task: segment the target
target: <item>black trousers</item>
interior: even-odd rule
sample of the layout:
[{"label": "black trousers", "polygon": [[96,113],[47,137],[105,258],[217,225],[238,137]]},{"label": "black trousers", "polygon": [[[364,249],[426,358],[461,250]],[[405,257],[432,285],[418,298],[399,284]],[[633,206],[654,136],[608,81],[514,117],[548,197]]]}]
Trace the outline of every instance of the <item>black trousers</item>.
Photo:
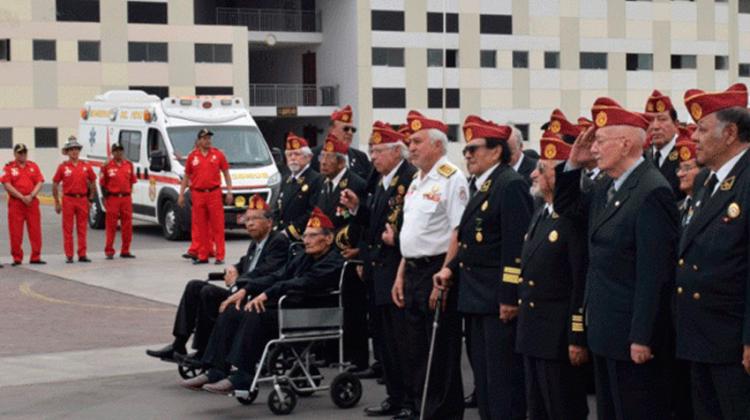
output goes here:
[{"label": "black trousers", "polygon": [[524,367],[526,386],[526,395],[529,412],[529,420],[585,420],[588,415],[587,399],[585,383],[585,372],[582,368],[573,366],[567,361],[543,359],[524,355]]},{"label": "black trousers", "polygon": [[497,314],[488,315],[480,314],[464,314],[468,336],[471,344],[468,350],[474,375],[475,395],[477,399],[479,414],[482,419],[526,419],[526,408],[523,360],[522,356],[514,351],[517,324],[515,320],[508,323],[503,323]]},{"label": "black trousers", "polygon": [[[429,309],[429,296],[432,289],[432,276],[442,267],[443,259],[439,256],[431,258],[428,262],[414,263],[407,261],[404,277],[404,290],[406,327],[404,337],[408,367],[405,371],[406,397],[405,406],[416,411],[420,409],[431,337],[434,312]],[[461,355],[461,317],[457,310],[457,291],[453,288],[448,295],[446,308],[440,315],[433,356],[433,367],[429,381],[424,418],[429,419],[463,419],[463,392],[460,361]]]},{"label": "black trousers", "polygon": [[597,414],[599,420],[659,420],[668,418],[669,395],[667,371],[662,361],[657,358],[639,366],[631,361],[622,361],[611,359],[598,355],[593,356],[594,361],[596,388]]},{"label": "black trousers", "polygon": [[173,329],[173,335],[178,338],[187,341],[191,334],[194,334],[192,346],[200,355],[204,352],[217,317],[220,304],[231,294],[228,290],[201,280],[192,280],[186,284],[178,307]]},{"label": "black trousers", "polygon": [[405,399],[404,373],[410,368],[406,361],[403,341],[406,325],[405,311],[393,305],[377,305],[374,319],[375,335],[378,341],[382,343],[380,347],[380,359],[383,369],[383,377],[387,395],[392,406],[401,407]]},{"label": "black trousers", "polygon": [[712,364],[692,362],[690,367],[693,400],[695,419],[745,420],[750,419],[750,376],[745,371],[739,360],[736,364]]},{"label": "black trousers", "polygon": [[[360,369],[366,369],[369,365],[369,335],[367,314],[368,314],[367,286],[359,277],[354,269],[349,268],[342,286],[342,300],[344,311],[343,327],[344,333],[344,359]],[[338,346],[336,343],[335,348],[336,361],[338,359]]]}]

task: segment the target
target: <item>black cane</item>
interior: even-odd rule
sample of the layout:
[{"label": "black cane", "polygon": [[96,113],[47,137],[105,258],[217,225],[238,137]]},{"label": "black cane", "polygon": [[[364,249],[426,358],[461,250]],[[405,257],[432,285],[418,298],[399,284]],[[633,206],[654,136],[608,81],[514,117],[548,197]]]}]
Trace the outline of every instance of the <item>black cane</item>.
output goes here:
[{"label": "black cane", "polygon": [[426,402],[429,386],[429,381],[432,363],[437,330],[439,326],[439,319],[443,297],[443,290],[440,290],[438,296],[434,314],[430,344],[427,363],[426,372],[421,403],[420,416],[420,420],[424,420]]}]

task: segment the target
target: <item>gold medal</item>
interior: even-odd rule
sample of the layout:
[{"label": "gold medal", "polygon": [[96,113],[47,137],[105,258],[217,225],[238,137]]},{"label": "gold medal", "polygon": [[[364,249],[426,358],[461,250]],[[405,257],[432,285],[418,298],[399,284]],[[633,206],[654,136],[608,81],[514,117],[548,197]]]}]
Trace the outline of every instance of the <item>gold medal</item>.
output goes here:
[{"label": "gold medal", "polygon": [[399,185],[397,189],[397,191],[399,195],[403,195],[405,193],[405,189],[404,185]]},{"label": "gold medal", "polygon": [[301,187],[301,191],[303,192],[307,192],[309,188],[307,184],[305,184]]},{"label": "gold medal", "polygon": [[486,201],[484,201],[481,207],[481,211],[486,211],[488,207],[488,202]]},{"label": "gold medal", "polygon": [[548,236],[548,240],[553,243],[557,241],[559,236],[557,231],[556,230],[552,230]]},{"label": "gold medal", "polygon": [[738,203],[734,202],[729,205],[727,212],[728,217],[732,219],[735,219],[739,217],[741,213],[741,209]]},{"label": "gold medal", "polygon": [[481,231],[477,231],[475,237],[477,243],[481,243],[483,240],[483,235]]}]

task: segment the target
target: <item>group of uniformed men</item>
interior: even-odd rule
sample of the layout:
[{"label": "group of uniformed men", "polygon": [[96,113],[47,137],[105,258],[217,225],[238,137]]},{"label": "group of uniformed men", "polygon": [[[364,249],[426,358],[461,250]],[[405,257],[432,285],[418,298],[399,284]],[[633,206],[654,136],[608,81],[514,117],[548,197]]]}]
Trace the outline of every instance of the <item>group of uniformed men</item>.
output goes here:
[{"label": "group of uniformed men", "polygon": [[[468,178],[447,157],[447,125],[412,110],[401,127],[374,122],[369,139],[370,158],[350,146],[355,129],[350,106],[333,113],[325,144],[313,150],[303,138],[290,133],[286,140],[285,160],[290,173],[275,204],[254,195],[243,217],[251,240],[246,255],[222,274],[226,289],[199,280],[188,283],[175,320],[173,343],[149,355],[204,367],[208,372],[183,382],[182,386],[224,394],[248,387],[265,344],[274,335],[275,301],[289,291],[312,293],[338,287],[338,273],[346,259],[363,259],[364,268],[345,283],[345,356],[363,376],[370,375],[368,340],[370,334],[388,397],[378,406],[365,409],[366,415],[438,419],[463,418],[464,404],[460,362],[463,335],[473,371],[476,403],[482,419],[586,419],[586,382],[592,366],[599,419],[750,419],[750,226],[749,115],[747,87],[739,83],[722,92],[686,91],[684,102],[696,125],[681,124],[670,98],[654,90],[643,113],[628,111],[608,97],[595,100],[590,119],[580,118],[573,124],[557,109],[544,126],[538,163],[523,153],[516,129],[471,115],[462,125]],[[193,189],[194,230],[199,231],[197,262],[205,262],[213,248],[220,263],[224,259],[220,171],[230,183],[225,157],[210,145],[211,132],[201,130],[196,150],[190,155],[180,197],[188,186]],[[33,262],[40,262],[37,194],[43,178],[22,145],[15,148],[16,160],[7,165],[2,179],[9,194],[9,222],[14,262],[20,262],[21,222],[29,223]],[[78,162],[79,145],[72,140],[65,148],[69,158],[54,175],[56,208],[60,211],[56,184],[62,183],[65,250],[69,262],[73,259],[72,223],[79,223],[79,261],[85,261],[85,202],[95,178],[88,165]],[[126,198],[133,179],[116,149],[100,180],[110,199]],[[440,363],[427,380],[425,413],[420,411],[434,311],[441,311],[432,358]],[[290,258],[289,241],[303,241],[304,252]],[[528,182],[521,172],[525,162],[533,168]],[[186,347],[191,335],[196,353],[188,354]],[[107,256],[114,255],[108,230]],[[124,235],[122,256],[130,255],[127,243]],[[128,218],[129,207],[123,203],[121,214]]]}]

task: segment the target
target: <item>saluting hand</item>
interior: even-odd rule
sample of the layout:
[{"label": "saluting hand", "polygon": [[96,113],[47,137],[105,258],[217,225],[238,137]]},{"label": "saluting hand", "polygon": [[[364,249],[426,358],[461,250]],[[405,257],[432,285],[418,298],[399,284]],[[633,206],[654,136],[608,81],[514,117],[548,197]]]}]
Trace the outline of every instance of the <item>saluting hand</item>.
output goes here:
[{"label": "saluting hand", "polygon": [[569,157],[569,161],[572,166],[578,168],[588,165],[595,160],[591,152],[591,147],[593,144],[595,136],[594,137],[595,130],[593,126],[592,126],[578,136],[578,137],[574,143]]},{"label": "saluting hand", "polygon": [[632,343],[630,348],[631,358],[635,364],[643,364],[649,361],[654,358],[654,357],[649,346],[641,345],[636,343]]},{"label": "saluting hand", "polygon": [[386,223],[385,228],[381,236],[381,238],[385,244],[391,246],[395,246],[395,231],[390,223]]},{"label": "saluting hand", "polygon": [[265,303],[268,299],[268,296],[264,293],[262,293],[247,303],[245,307],[245,311],[252,312],[261,313],[265,312]]},{"label": "saluting hand", "polygon": [[340,203],[346,207],[351,211],[356,210],[359,206],[359,198],[352,190],[347,188],[340,193]]},{"label": "saluting hand", "polygon": [[572,366],[581,366],[589,360],[588,350],[584,347],[575,345],[569,345],[568,347],[569,359]]}]

